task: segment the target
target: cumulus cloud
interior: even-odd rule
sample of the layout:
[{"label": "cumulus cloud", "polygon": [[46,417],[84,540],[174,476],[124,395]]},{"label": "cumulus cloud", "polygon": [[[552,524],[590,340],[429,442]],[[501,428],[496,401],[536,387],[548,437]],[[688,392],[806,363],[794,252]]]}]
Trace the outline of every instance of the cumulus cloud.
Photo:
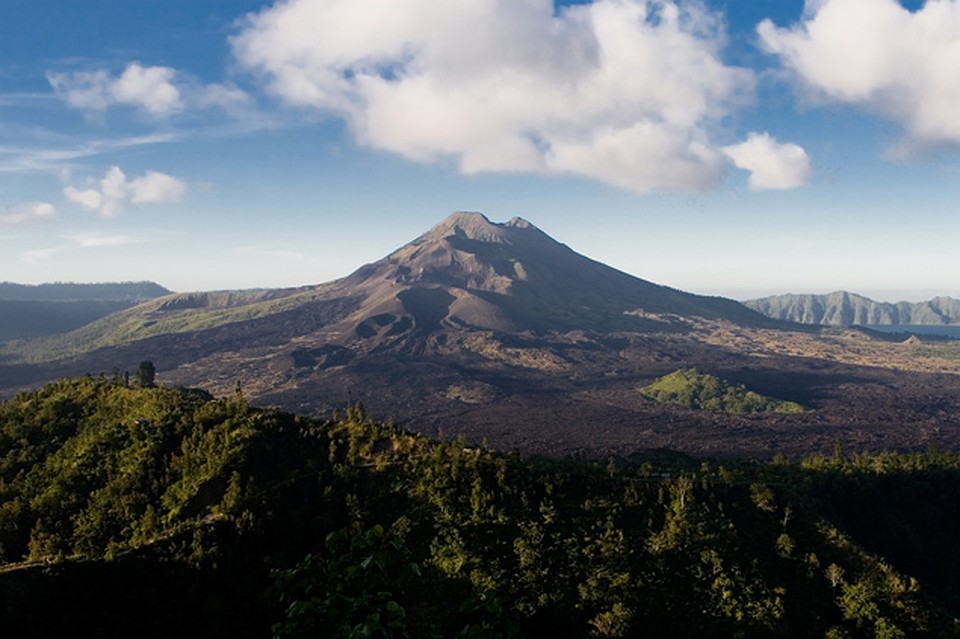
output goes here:
[{"label": "cumulus cloud", "polygon": [[720,120],[752,94],[754,77],[750,71],[726,65],[719,56],[724,43],[723,21],[702,3],[665,0],[602,0],[555,9],[551,0],[517,0],[502,3],[483,0],[289,0],[248,16],[231,44],[240,65],[264,80],[268,90],[287,104],[315,109],[345,119],[359,142],[421,162],[454,161],[462,172],[508,171],[581,175],[641,193],[659,189],[701,189],[716,186],[727,165],[711,134]]},{"label": "cumulus cloud", "polygon": [[136,61],[128,65],[117,77],[105,70],[83,71],[61,73],[49,72],[46,77],[54,91],[72,107],[90,112],[101,112],[112,106],[123,105],[138,108],[156,118],[166,118],[192,106],[200,108],[219,107],[230,113],[250,105],[251,99],[244,91],[231,84],[216,84],[202,85],[192,78],[184,77],[173,68],[161,66],[144,66]]},{"label": "cumulus cloud", "polygon": [[173,68],[159,66],[145,67],[134,61],[116,78],[104,70],[46,74],[48,81],[57,93],[71,106],[82,110],[102,111],[115,103],[141,108],[153,116],[163,117],[180,110],[183,106],[180,92],[172,82],[177,73]]},{"label": "cumulus cloud", "polygon": [[755,191],[773,189],[791,189],[800,187],[806,184],[811,172],[809,157],[803,148],[793,143],[779,143],[767,133],[750,133],[745,141],[738,144],[723,147],[722,152],[739,168],[749,171],[748,185],[750,189]]},{"label": "cumulus cloud", "polygon": [[99,190],[91,188],[82,190],[72,186],[68,186],[63,189],[64,196],[70,201],[79,204],[85,208],[93,210],[99,209],[103,199]]},{"label": "cumulus cloud", "polygon": [[144,175],[129,182],[129,188],[131,203],[138,204],[169,202],[180,201],[186,192],[186,185],[180,180],[169,175],[154,171],[149,171]]},{"label": "cumulus cloud", "polygon": [[179,201],[186,194],[186,184],[177,178],[160,172],[150,171],[141,176],[130,181],[119,167],[113,166],[108,170],[103,178],[84,189],[69,185],[63,189],[64,196],[69,200],[89,210],[95,211],[103,217],[112,217],[118,214],[127,202],[136,205]]},{"label": "cumulus cloud", "polygon": [[30,202],[13,207],[10,211],[0,212],[0,225],[7,226],[18,226],[33,223],[43,219],[51,217],[56,214],[56,209],[52,204],[45,202]]},{"label": "cumulus cloud", "polygon": [[164,116],[183,108],[179,90],[171,83],[176,73],[172,68],[164,67],[143,67],[139,64],[131,63],[111,86],[113,95],[120,103],[140,106],[153,115]]},{"label": "cumulus cloud", "polygon": [[921,145],[960,143],[960,118],[956,116],[960,92],[960,0],[929,0],[912,13],[893,0],[808,0],[803,20],[787,28],[779,28],[767,19],[758,25],[759,38],[766,50],[779,56],[785,66],[793,72],[817,98],[862,106],[900,122],[904,127],[910,142]]}]

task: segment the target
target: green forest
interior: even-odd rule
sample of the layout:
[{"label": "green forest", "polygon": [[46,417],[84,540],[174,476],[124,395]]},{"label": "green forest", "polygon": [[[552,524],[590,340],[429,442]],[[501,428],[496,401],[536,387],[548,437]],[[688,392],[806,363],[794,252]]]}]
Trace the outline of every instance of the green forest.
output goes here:
[{"label": "green forest", "polygon": [[433,441],[368,417],[359,403],[323,420],[248,405],[240,388],[229,398],[214,398],[202,390],[154,387],[148,368],[135,375],[63,380],[0,403],[0,628],[10,637],[395,637],[435,638],[583,637],[721,637],[912,638],[960,636],[960,454],[935,450],[919,453],[836,453],[791,460],[700,460],[667,451],[652,451],[624,459],[546,459],[496,452],[460,441]]}]

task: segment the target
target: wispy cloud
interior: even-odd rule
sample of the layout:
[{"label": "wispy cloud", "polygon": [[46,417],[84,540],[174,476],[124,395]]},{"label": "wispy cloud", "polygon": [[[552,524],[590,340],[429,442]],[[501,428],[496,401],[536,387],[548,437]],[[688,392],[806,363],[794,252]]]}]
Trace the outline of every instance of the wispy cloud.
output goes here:
[{"label": "wispy cloud", "polygon": [[56,208],[52,204],[45,202],[30,202],[13,207],[9,210],[4,212],[0,212],[0,226],[20,226],[34,223],[38,221],[52,217],[57,213]]},{"label": "wispy cloud", "polygon": [[97,248],[119,246],[142,243],[148,240],[125,235],[116,235],[97,233],[79,233],[62,236],[66,239],[83,248]]},{"label": "wispy cloud", "polygon": [[252,101],[248,94],[238,87],[228,84],[214,84],[204,85],[170,67],[160,66],[145,66],[138,62],[130,62],[118,76],[102,68],[90,71],[48,72],[47,79],[53,89],[69,106],[88,112],[103,112],[114,106],[127,106],[136,108],[155,118],[162,119],[191,108],[201,108],[220,107],[232,113],[250,105]]},{"label": "wispy cloud", "polygon": [[246,17],[242,31],[231,40],[239,64],[263,80],[268,90],[290,105],[308,107],[343,118],[361,143],[421,162],[455,161],[463,173],[490,171],[580,175],[640,193],[663,189],[702,189],[716,187],[728,165],[714,137],[722,119],[752,97],[754,73],[722,62],[725,35],[722,18],[700,3],[659,0],[599,0],[554,11],[553,3],[531,0],[504,3],[349,0],[290,0]]},{"label": "wispy cloud", "polygon": [[769,20],[761,22],[757,30],[764,48],[778,57],[815,99],[858,105],[897,121],[904,127],[908,145],[960,144],[960,120],[957,116],[957,106],[960,102],[960,0],[930,0],[916,11],[910,12],[895,0],[820,0],[808,3],[803,19],[789,28],[778,28]]},{"label": "wispy cloud", "polygon": [[60,172],[67,163],[94,157],[112,154],[127,149],[164,143],[170,143],[181,139],[182,134],[164,132],[143,135],[79,142],[75,144],[64,144],[62,138],[41,137],[32,145],[0,145],[0,173],[45,172]]},{"label": "wispy cloud", "polygon": [[86,188],[79,188],[70,184],[63,189],[64,196],[70,201],[97,213],[103,217],[112,217],[118,214],[127,202],[136,205],[179,201],[186,193],[186,184],[178,178],[155,171],[149,171],[142,176],[129,181],[123,171],[118,166],[112,166],[100,180],[87,180]]}]

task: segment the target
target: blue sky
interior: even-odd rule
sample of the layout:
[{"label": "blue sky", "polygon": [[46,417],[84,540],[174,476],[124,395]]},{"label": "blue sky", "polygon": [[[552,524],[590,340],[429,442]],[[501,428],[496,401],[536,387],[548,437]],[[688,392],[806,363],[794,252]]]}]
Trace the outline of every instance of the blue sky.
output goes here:
[{"label": "blue sky", "polygon": [[520,215],[583,254],[646,279],[686,290],[741,299],[771,293],[853,290],[884,301],[960,294],[960,0],[824,0],[707,0],[699,2],[620,0],[553,4],[547,0],[292,0],[274,3],[239,0],[4,0],[0,23],[0,279],[19,282],[154,280],[176,291],[293,286],[332,280],[385,255],[457,210],[480,210],[496,222]]}]

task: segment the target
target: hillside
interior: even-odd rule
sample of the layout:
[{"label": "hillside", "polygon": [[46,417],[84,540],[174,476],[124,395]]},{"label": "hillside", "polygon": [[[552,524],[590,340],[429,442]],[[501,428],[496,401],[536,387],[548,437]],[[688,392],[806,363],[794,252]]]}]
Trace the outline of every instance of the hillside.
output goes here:
[{"label": "hillside", "polygon": [[0,342],[17,339],[27,339],[69,332],[115,312],[128,308],[146,300],[170,294],[168,290],[152,282],[100,283],[96,284],[58,283],[35,285],[26,285],[0,281]]},{"label": "hillside", "polygon": [[840,326],[903,325],[939,325],[960,324],[960,301],[949,297],[936,297],[930,300],[916,303],[904,302],[891,303],[877,302],[862,296],[842,291],[823,295],[807,294],[798,295],[792,294],[767,297],[745,301],[744,305],[771,318],[799,323]]},{"label": "hillside", "polygon": [[122,380],[85,378],[58,382],[0,404],[0,626],[16,637],[263,637],[277,637],[370,635],[430,637],[876,637],[956,637],[954,620],[960,613],[960,564],[954,549],[960,540],[960,457],[950,453],[813,456],[799,463],[717,463],[668,453],[603,462],[525,458],[419,437],[370,420],[357,405],[335,419],[310,419],[250,406],[241,394],[220,400],[198,390],[128,387]]}]

